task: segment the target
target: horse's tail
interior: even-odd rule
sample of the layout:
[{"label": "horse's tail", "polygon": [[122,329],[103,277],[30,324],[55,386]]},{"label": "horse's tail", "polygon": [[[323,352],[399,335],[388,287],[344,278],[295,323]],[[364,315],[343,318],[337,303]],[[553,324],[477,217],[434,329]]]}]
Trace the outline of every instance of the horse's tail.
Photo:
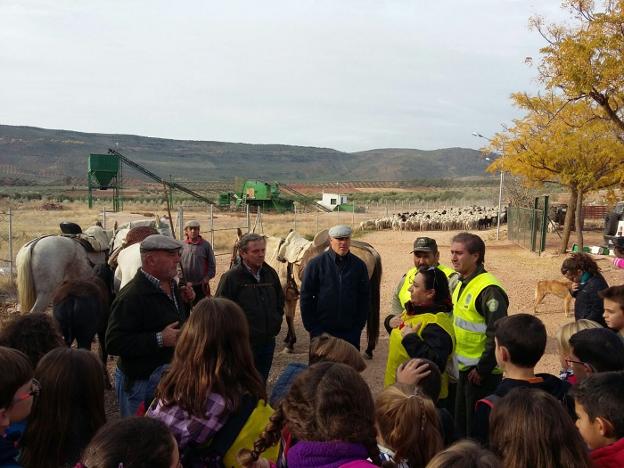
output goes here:
[{"label": "horse's tail", "polygon": [[378,341],[380,328],[379,326],[380,316],[380,305],[381,299],[380,295],[382,271],[382,267],[381,258],[379,254],[375,249],[371,248],[371,252],[375,259],[375,265],[373,273],[370,280],[371,300],[368,318],[367,321],[367,337],[368,341],[367,346],[367,350],[372,354]]},{"label": "horse's tail", "polygon": [[22,313],[29,312],[32,308],[36,300],[36,293],[33,279],[31,263],[32,259],[32,252],[34,245],[34,241],[21,248],[17,255],[16,260],[17,277],[18,299]]}]

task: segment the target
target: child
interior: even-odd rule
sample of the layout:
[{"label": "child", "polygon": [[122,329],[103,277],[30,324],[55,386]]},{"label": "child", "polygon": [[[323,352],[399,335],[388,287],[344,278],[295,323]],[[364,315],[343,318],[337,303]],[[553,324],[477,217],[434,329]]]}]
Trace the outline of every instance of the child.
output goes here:
[{"label": "child", "polygon": [[[384,382],[384,386],[392,385],[395,381],[398,366],[416,357],[429,359],[435,363],[440,370],[445,370],[454,348],[454,334],[451,314],[452,304],[446,275],[436,267],[419,270],[414,279],[410,289],[411,297],[410,301],[405,304],[406,309],[401,316],[386,320],[387,329],[390,334],[388,357]],[[448,375],[444,371],[442,379],[441,399],[445,399],[448,395]]]},{"label": "child", "polygon": [[597,264],[588,253],[572,253],[570,257],[564,260],[561,267],[561,274],[573,283],[570,289],[570,293],[575,299],[575,319],[589,319],[597,322],[604,326],[603,311],[603,303],[601,299],[598,295],[599,291],[606,289],[608,285]]},{"label": "child", "polygon": [[[278,442],[283,428],[287,426],[290,434],[296,441],[285,454],[289,468],[317,467],[330,468],[362,468],[380,465],[374,421],[374,403],[369,387],[359,374],[352,368],[343,364],[323,362],[311,366],[296,378],[289,392],[275,412],[262,435],[254,444],[254,450],[244,449],[239,452],[239,461],[242,466],[247,467],[255,466],[262,451]],[[265,461],[259,466],[268,466]],[[371,464],[367,459],[371,459],[375,465]]]},{"label": "child", "polygon": [[502,468],[501,462],[494,454],[483,448],[478,444],[470,440],[462,440],[434,456],[425,468]]},{"label": "child", "polygon": [[[309,365],[324,361],[342,363],[353,367],[356,371],[361,372],[366,369],[366,364],[362,356],[357,349],[351,343],[325,333],[312,339],[310,343],[309,360]],[[273,388],[270,400],[271,406],[276,407],[284,396],[286,395],[296,376],[308,367],[303,363],[295,362],[289,364],[279,377]]]},{"label": "child", "polygon": [[604,312],[603,316],[608,327],[617,333],[621,336],[624,336],[624,285],[610,287],[598,293],[603,300],[604,304]]},{"label": "child", "polygon": [[583,441],[570,416],[556,399],[542,390],[535,388],[517,388],[512,390],[496,404],[491,416],[489,437],[491,450],[502,459],[502,465],[506,468],[590,468],[590,461]]},{"label": "child", "polygon": [[36,367],[40,359],[46,354],[53,349],[66,346],[55,319],[46,313],[29,313],[24,315],[17,315],[7,322],[0,333],[0,345],[19,350],[25,354],[30,360],[33,369]]},{"label": "child", "polygon": [[20,460],[25,467],[54,468],[68,464],[73,465],[78,461],[81,453],[95,433],[105,422],[104,397],[104,375],[101,363],[97,356],[89,351],[67,348],[56,348],[43,357],[35,370],[34,376],[41,385],[41,393],[34,403],[27,427],[21,442],[23,450]]},{"label": "child", "polygon": [[601,325],[591,320],[581,319],[563,325],[559,328],[556,335],[558,351],[561,367],[559,378],[567,382],[571,385],[576,384],[576,378],[571,367],[566,363],[570,358],[570,347],[569,340],[573,335],[582,330],[594,328],[602,328]]},{"label": "child", "polygon": [[600,372],[624,370],[624,343],[619,335],[608,329],[604,328],[583,330],[573,335],[570,339],[570,357],[567,361],[572,368],[578,383],[591,374]]},{"label": "child", "polygon": [[482,443],[486,444],[491,410],[498,400],[515,388],[536,388],[544,390],[566,406],[566,411],[573,415],[573,403],[567,395],[570,385],[555,376],[548,374],[534,374],[534,368],[544,354],[547,340],[546,326],[536,317],[528,314],[517,314],[499,319],[495,326],[495,353],[497,364],[504,372],[504,379],[498,386],[493,394],[477,402],[475,410],[473,436]]},{"label": "child", "polygon": [[83,452],[81,463],[77,464],[75,468],[118,468],[122,466],[126,468],[140,467],[161,468],[180,468],[178,448],[175,440],[164,423],[150,418],[138,417],[132,417],[112,422],[105,425],[100,429]]},{"label": "child", "polygon": [[431,399],[421,394],[408,394],[397,387],[392,386],[383,390],[377,397],[375,403],[375,416],[378,433],[377,440],[384,466],[393,466],[399,468],[422,467],[438,452],[443,448],[442,437],[440,433],[439,421],[436,409]]},{"label": "child", "polygon": [[156,390],[156,397],[145,414],[149,417],[160,420],[168,426],[176,440],[185,466],[208,465],[220,462],[230,467],[235,461],[243,427],[249,428],[250,444],[268,422],[272,409],[265,405],[266,394],[263,380],[253,364],[247,321],[241,308],[235,302],[222,298],[205,298],[194,307],[191,315],[183,327],[177,342],[171,366],[165,373]]},{"label": "child", "polygon": [[[397,371],[397,381],[394,385],[404,389],[410,394],[419,392],[424,395],[437,405],[440,393],[441,385],[441,374],[434,362],[424,359],[412,359],[406,363],[401,365]],[[443,443],[444,447],[448,447],[460,438],[452,415],[446,408],[436,407],[440,424],[440,431],[443,438]]]},{"label": "child", "polygon": [[595,468],[624,467],[624,372],[606,372],[589,376],[573,389],[572,393],[574,397],[577,416],[576,426],[590,449],[590,457]]},{"label": "child", "polygon": [[30,413],[34,397],[37,393],[38,387],[33,378],[33,371],[28,356],[17,350],[0,346],[0,466],[17,467],[17,459],[19,454],[16,445],[21,433],[15,432],[8,434],[6,432],[10,425],[26,419]]}]

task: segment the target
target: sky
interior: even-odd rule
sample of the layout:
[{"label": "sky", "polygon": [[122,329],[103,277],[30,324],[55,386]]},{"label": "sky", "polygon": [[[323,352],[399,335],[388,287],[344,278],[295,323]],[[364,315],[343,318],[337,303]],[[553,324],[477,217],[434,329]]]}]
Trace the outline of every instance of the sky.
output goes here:
[{"label": "sky", "polygon": [[[472,135],[474,131],[490,137],[519,114],[511,105],[510,94],[517,91],[536,92],[539,88],[536,65],[545,40],[528,28],[528,18],[536,13],[559,23],[567,17],[558,0],[227,0],[168,1],[154,0],[0,0],[0,124],[21,125],[102,133],[119,133],[179,139],[285,144],[325,147],[351,152],[379,148],[403,148],[432,149],[452,147],[480,148],[487,142]],[[526,64],[525,57],[534,57],[533,67]]]}]

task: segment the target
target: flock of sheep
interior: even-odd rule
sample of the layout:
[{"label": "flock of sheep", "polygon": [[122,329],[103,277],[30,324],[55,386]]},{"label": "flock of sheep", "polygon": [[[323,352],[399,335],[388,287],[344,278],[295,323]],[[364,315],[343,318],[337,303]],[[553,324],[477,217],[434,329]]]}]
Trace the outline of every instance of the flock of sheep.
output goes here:
[{"label": "flock of sheep", "polygon": [[[398,230],[418,231],[441,230],[476,230],[487,229],[497,224],[498,209],[494,207],[472,206],[459,208],[454,207],[442,209],[422,210],[394,214],[390,216],[362,221],[359,226],[361,230],[383,230],[387,229]],[[501,223],[506,223],[506,211],[503,207],[501,218]]]}]

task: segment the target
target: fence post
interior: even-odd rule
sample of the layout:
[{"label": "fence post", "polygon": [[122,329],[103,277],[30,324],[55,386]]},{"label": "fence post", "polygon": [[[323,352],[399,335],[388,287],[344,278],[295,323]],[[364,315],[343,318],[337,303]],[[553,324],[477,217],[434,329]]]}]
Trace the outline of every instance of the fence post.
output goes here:
[{"label": "fence post", "polygon": [[388,217],[388,203],[386,198],[385,203],[385,217]]},{"label": "fence post", "polygon": [[178,232],[180,236],[180,239],[183,239],[184,227],[184,213],[183,206],[179,206],[178,209]]},{"label": "fence post", "polygon": [[213,209],[214,205],[210,203],[209,208],[209,217],[210,235],[211,245],[213,249],[215,249],[214,238],[214,220]]},{"label": "fence post", "polygon": [[249,204],[245,204],[246,212],[247,229],[247,233],[249,233],[251,228],[250,221],[250,217]]},{"label": "fence post", "polygon": [[351,223],[351,227],[354,228],[355,224],[355,217],[356,207],[356,203],[354,200],[353,204],[352,219]]},{"label": "fence post", "polygon": [[8,240],[9,258],[9,266],[10,270],[9,273],[11,285],[13,282],[14,267],[13,252],[13,244],[12,215],[12,211],[10,207],[8,210],[8,218],[9,230],[8,234],[9,238]]},{"label": "fence post", "polygon": [[105,231],[107,227],[106,213],[106,210],[104,209],[102,212],[102,227]]}]

